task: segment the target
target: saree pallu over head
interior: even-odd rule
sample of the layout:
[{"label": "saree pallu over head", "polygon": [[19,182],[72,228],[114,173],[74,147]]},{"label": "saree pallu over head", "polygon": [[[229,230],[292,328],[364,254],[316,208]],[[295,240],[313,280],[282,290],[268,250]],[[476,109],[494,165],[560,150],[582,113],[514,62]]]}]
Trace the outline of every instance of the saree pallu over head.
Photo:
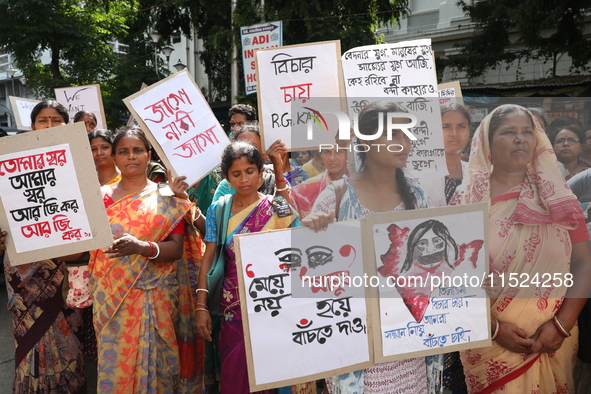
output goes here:
[{"label": "saree pallu over head", "polygon": [[89,267],[92,277],[91,287],[93,291],[95,328],[97,332],[99,355],[98,392],[129,393],[159,392],[190,393],[203,392],[203,342],[196,330],[191,283],[197,283],[198,270],[203,252],[203,244],[192,224],[192,204],[172,197],[167,197],[154,190],[145,190],[121,199],[106,209],[113,235],[118,236],[128,233],[143,241],[161,242],[166,239],[176,226],[185,222],[184,252],[180,261],[154,262],[140,255],[111,258],[100,250],[92,251]]},{"label": "saree pallu over head", "polygon": [[[567,286],[542,285],[545,279],[559,276],[564,279],[566,274],[570,272],[570,260],[572,248],[569,231],[576,228],[584,215],[577,200],[561,177],[548,139],[531,113],[521,107],[533,120],[535,127],[536,146],[532,162],[528,164],[524,182],[491,201],[490,196],[490,177],[493,166],[490,159],[489,133],[491,117],[498,111],[499,107],[485,118],[478,129],[473,140],[468,173],[464,183],[452,199],[452,205],[486,202],[491,202],[489,214],[489,245],[490,271],[505,275],[506,280],[512,274],[517,275],[518,283],[506,281],[502,292],[491,307],[491,318],[502,322],[512,323],[525,330],[528,336],[532,336],[541,325],[549,321],[559,311]],[[572,369],[576,355],[577,333],[576,326],[571,337],[566,339],[558,351],[550,354],[518,354],[503,348],[494,340],[491,347],[468,350],[461,352],[469,393],[489,393],[503,388],[506,392],[535,393],[568,392],[573,390]],[[536,278],[540,281],[526,283],[529,287],[519,285],[524,278]]]}]

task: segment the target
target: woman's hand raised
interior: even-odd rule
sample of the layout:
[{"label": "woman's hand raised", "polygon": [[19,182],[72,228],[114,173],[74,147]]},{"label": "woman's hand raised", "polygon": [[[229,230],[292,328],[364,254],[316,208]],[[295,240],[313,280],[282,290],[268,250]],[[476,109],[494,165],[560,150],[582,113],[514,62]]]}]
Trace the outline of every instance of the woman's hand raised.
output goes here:
[{"label": "woman's hand raised", "polygon": [[167,169],[167,176],[169,181],[169,185],[171,189],[177,198],[188,200],[188,195],[186,192],[189,187],[188,183],[184,181],[188,178],[185,176],[180,176],[173,179],[171,171]]},{"label": "woman's hand raised", "polygon": [[313,214],[306,216],[302,221],[302,225],[308,227],[316,232],[323,231],[327,229],[329,224],[335,222],[335,213],[336,212],[332,211],[328,214],[321,213]]},{"label": "woman's hand raised", "polygon": [[281,140],[277,140],[270,146],[266,153],[271,161],[275,170],[284,173],[284,168],[283,155],[287,154],[287,149],[285,144]]}]

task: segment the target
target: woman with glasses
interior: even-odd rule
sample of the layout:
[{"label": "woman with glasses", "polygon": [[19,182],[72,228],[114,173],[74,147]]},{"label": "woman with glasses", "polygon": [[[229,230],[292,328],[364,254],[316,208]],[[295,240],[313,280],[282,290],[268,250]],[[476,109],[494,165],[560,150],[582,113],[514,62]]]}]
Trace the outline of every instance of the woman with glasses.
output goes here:
[{"label": "woman with glasses", "polygon": [[563,165],[565,170],[563,174],[566,180],[570,179],[574,175],[588,168],[584,162],[579,161],[579,157],[582,152],[582,148],[585,141],[585,134],[580,130],[571,126],[565,126],[555,130],[555,132],[550,135],[550,140],[557,158],[559,162]]}]

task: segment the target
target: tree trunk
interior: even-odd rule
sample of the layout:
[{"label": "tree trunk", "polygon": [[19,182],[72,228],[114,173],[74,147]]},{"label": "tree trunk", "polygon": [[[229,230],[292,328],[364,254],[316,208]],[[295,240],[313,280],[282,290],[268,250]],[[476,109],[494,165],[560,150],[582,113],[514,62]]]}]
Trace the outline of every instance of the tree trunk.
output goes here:
[{"label": "tree trunk", "polygon": [[59,80],[63,80],[59,66],[60,50],[58,47],[52,46],[51,49],[51,59],[50,68],[53,79]]},{"label": "tree trunk", "polygon": [[553,53],[553,59],[552,76],[553,78],[556,77],[557,58],[557,53],[555,50]]}]

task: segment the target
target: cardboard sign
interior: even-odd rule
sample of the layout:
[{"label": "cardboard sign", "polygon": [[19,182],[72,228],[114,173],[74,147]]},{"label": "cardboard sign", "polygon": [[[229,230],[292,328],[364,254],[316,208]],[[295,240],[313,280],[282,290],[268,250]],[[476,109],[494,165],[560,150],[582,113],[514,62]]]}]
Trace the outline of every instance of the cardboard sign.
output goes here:
[{"label": "cardboard sign", "polygon": [[6,137],[0,139],[0,228],[9,232],[6,241],[7,252],[12,265],[18,265],[82,252],[110,246],[113,241],[84,124],[78,123]]},{"label": "cardboard sign", "polygon": [[126,105],[147,136],[166,167],[171,170],[174,176],[183,175],[187,176],[187,183],[193,185],[219,165],[224,148],[230,143],[225,133],[198,87],[188,72],[183,70],[124,99]]},{"label": "cardboard sign", "polygon": [[445,104],[454,101],[460,104],[464,104],[462,97],[461,85],[459,81],[447,82],[449,83],[439,84],[438,87],[440,100],[440,104]]},{"label": "cardboard sign", "polygon": [[244,26],[240,28],[242,48],[242,53],[245,87],[246,96],[257,92],[255,51],[261,49],[280,47],[283,45],[282,34],[282,21],[275,21],[248,26]]},{"label": "cardboard sign", "polygon": [[488,205],[483,203],[460,206],[385,213],[365,217],[366,225],[373,238],[373,247],[364,248],[364,258],[375,263],[373,269],[380,281],[378,286],[379,298],[372,301],[375,355],[376,363],[443,353],[490,345],[490,315],[489,300],[484,289],[480,288],[481,282],[488,273]]},{"label": "cardboard sign", "polygon": [[413,146],[408,159],[407,167],[415,178],[421,179],[422,173],[430,172],[432,176],[444,176],[447,172],[438,97],[435,63],[430,38],[391,44],[372,45],[354,48],[343,54],[342,60],[350,119],[359,113],[362,108],[372,102],[390,100],[398,103],[417,119],[416,123],[410,130],[417,140],[412,142]]},{"label": "cardboard sign", "polygon": [[380,363],[491,345],[490,332],[489,299],[480,284],[488,274],[488,205],[483,203],[463,206],[402,211],[369,215],[364,219],[330,224],[327,230],[316,233],[307,228],[300,228],[234,236],[250,386],[251,392],[300,383],[361,369]]},{"label": "cardboard sign", "polygon": [[101,85],[95,84],[93,85],[79,86],[75,87],[59,88],[53,89],[55,90],[56,100],[61,104],[65,106],[68,111],[70,117],[70,121],[72,122],[75,114],[80,111],[89,111],[94,113],[97,119],[97,129],[107,129],[106,118],[104,111],[100,86]]},{"label": "cardboard sign", "polygon": [[14,116],[17,126],[18,130],[31,130],[31,111],[40,101],[11,96],[9,96],[10,103],[13,110]]},{"label": "cardboard sign", "polygon": [[335,223],[333,228],[340,233],[338,238],[331,233],[316,233],[309,229],[304,228],[235,236],[240,287],[241,304],[247,353],[250,389],[256,391],[311,381],[361,369],[371,366],[371,332],[367,319],[368,304],[364,296],[365,289],[340,286],[332,281],[345,276],[363,277],[363,262],[361,258],[360,221]]},{"label": "cardboard sign", "polygon": [[[318,143],[307,138],[305,131],[305,126],[312,117],[317,108],[307,109],[305,113],[294,113],[292,110],[294,102],[306,107],[306,102],[312,98],[334,98],[339,104],[339,98],[344,97],[344,90],[342,82],[342,71],[340,63],[340,40],[290,46],[256,51],[258,104],[260,114],[259,119],[263,145],[263,150],[267,150],[275,141],[280,140],[287,145],[288,150],[295,150],[318,149]],[[294,128],[297,124],[304,126],[301,132]],[[334,143],[334,134],[328,141]]]}]

